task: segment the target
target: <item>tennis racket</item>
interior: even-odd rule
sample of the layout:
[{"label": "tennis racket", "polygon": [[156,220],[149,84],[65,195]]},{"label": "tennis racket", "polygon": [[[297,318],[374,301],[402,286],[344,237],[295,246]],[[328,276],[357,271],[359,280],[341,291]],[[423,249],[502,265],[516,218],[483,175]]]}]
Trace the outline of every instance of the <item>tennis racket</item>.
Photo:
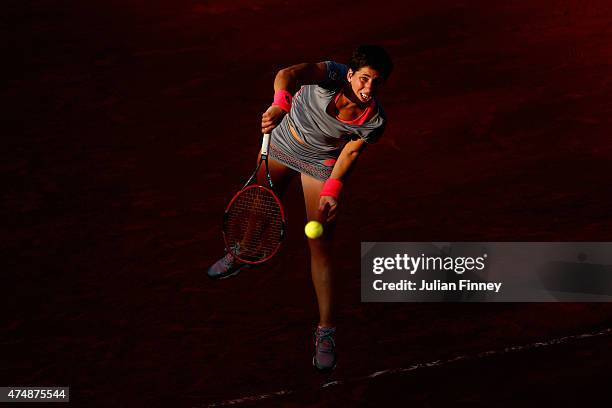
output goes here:
[{"label": "tennis racket", "polygon": [[[273,185],[268,166],[268,150],[270,138],[270,134],[264,134],[262,143],[260,159],[254,172],[239,192],[237,192],[226,207],[223,220],[223,235],[227,250],[240,261],[249,264],[260,264],[265,262],[276,254],[285,235],[286,227],[284,210],[280,201],[273,190]],[[269,187],[257,184],[257,174],[263,161],[265,164],[266,174]]]}]

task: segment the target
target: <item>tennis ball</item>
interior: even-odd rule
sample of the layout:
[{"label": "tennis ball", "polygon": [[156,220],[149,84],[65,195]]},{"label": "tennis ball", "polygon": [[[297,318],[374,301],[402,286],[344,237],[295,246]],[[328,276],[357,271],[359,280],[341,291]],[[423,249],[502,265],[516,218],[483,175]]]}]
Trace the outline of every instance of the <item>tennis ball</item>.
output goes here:
[{"label": "tennis ball", "polygon": [[307,237],[312,239],[316,239],[320,237],[323,233],[323,227],[321,223],[317,221],[311,221],[306,224],[306,225],[304,230]]}]

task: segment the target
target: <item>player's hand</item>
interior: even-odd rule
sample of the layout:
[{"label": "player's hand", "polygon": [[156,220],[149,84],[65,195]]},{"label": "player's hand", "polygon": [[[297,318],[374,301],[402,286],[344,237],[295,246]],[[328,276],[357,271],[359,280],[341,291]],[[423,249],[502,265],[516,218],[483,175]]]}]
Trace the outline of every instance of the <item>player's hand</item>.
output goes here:
[{"label": "player's hand", "polygon": [[333,197],[329,196],[321,196],[318,210],[319,212],[319,216],[320,222],[331,222],[336,218],[338,209],[338,204],[337,200]]},{"label": "player's hand", "polygon": [[264,113],[262,116],[262,133],[267,134],[271,133],[274,128],[280,123],[284,116],[285,116],[286,112],[279,107],[275,105],[271,105]]}]

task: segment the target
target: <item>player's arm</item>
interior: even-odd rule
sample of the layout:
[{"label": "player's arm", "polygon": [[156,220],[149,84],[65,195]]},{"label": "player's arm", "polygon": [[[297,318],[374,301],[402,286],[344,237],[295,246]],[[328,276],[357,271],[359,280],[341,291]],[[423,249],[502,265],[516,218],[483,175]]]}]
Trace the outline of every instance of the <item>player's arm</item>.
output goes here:
[{"label": "player's arm", "polygon": [[321,62],[317,63],[304,63],[291,66],[280,70],[275,77],[274,86],[274,91],[285,90],[293,94],[303,85],[314,84],[320,83],[326,80],[327,76],[327,68],[325,62]]},{"label": "player's arm", "polygon": [[275,101],[266,111],[262,116],[262,133],[270,133],[280,122],[289,109],[290,102],[283,103],[283,94],[293,95],[302,85],[321,83],[327,78],[327,65],[323,62],[318,63],[304,63],[291,66],[280,70],[277,74],[274,81]]},{"label": "player's arm", "polygon": [[359,138],[347,143],[342,150],[335,164],[330,177],[326,182],[321,193],[319,209],[324,215],[327,211],[327,221],[331,221],[336,217],[337,211],[338,200],[337,196],[342,185],[346,181],[358,158],[368,144],[363,140]]}]

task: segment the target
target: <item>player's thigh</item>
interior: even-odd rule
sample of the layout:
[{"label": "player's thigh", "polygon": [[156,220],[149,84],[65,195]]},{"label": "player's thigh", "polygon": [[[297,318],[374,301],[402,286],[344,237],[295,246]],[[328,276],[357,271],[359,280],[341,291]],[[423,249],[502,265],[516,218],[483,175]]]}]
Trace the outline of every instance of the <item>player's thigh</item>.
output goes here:
[{"label": "player's thigh", "polygon": [[[299,173],[294,170],[275,160],[269,157],[268,160],[268,166],[275,192],[280,197],[282,197],[291,180]],[[262,163],[257,174],[257,179],[258,183],[265,186],[269,186],[266,173],[265,163]]]},{"label": "player's thigh", "polygon": [[[320,220],[321,216],[319,212],[320,197],[320,193],[323,187],[324,182],[314,178],[305,174],[301,174],[301,179],[305,205],[307,218],[308,221],[315,220]],[[335,229],[337,216],[334,220],[328,223],[324,223],[324,233],[322,237],[316,240],[309,240],[311,247],[315,244],[322,244],[331,241]]]}]

